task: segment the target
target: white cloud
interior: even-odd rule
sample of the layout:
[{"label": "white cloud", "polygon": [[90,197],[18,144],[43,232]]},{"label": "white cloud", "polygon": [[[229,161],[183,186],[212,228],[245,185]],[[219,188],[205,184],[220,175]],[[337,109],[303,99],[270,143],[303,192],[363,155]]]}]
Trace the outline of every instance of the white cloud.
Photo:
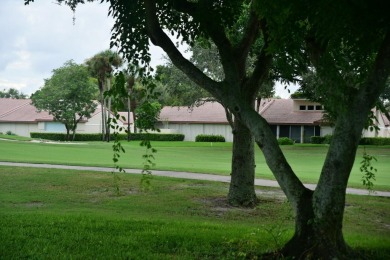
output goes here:
[{"label": "white cloud", "polygon": [[27,51],[23,50],[21,50],[15,52],[17,57],[17,59],[13,61],[8,63],[6,67],[6,70],[26,70],[31,68],[31,53]]},{"label": "white cloud", "polygon": [[[31,94],[42,86],[45,78],[49,78],[53,69],[60,67],[67,61],[71,59],[78,63],[82,63],[87,59],[99,52],[109,48],[113,19],[107,16],[108,12],[108,4],[96,2],[79,5],[74,15],[67,6],[56,5],[54,1],[38,0],[25,7],[22,0],[1,0],[0,17],[0,35],[2,35],[0,42],[0,88],[15,88],[26,94]],[[158,47],[152,46],[152,65],[165,63],[162,57],[163,51]],[[76,18],[73,24],[73,17]]]},{"label": "white cloud", "polygon": [[24,83],[20,82],[18,83],[2,79],[0,79],[0,90],[9,89],[9,88],[20,89],[24,88],[26,85]]}]

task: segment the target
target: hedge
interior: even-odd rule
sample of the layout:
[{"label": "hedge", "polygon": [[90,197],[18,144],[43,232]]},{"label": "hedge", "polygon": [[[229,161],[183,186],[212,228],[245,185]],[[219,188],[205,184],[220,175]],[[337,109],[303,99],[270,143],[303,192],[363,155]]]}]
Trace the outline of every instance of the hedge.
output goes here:
[{"label": "hedge", "polygon": [[[148,139],[152,141],[184,141],[184,134],[158,134],[152,133],[154,134],[144,133],[130,133],[130,140],[135,140],[135,141]],[[65,133],[42,133],[32,132],[30,134],[31,138],[36,138],[48,140],[59,141],[65,141],[66,135]],[[74,141],[102,141],[102,135],[97,133],[91,134],[90,133],[86,134],[82,134],[78,133],[75,137]],[[128,137],[127,134],[119,134],[118,137],[119,140],[127,140]],[[114,136],[111,134],[111,140],[114,140]]]},{"label": "hedge", "polygon": [[312,136],[311,139],[311,143],[314,144],[323,144],[325,140],[325,137],[321,136]]},{"label": "hedge", "polygon": [[[361,145],[390,145],[390,138],[378,137],[362,137],[359,143]],[[327,135],[325,136],[312,136],[311,139],[311,143],[316,144],[330,144],[331,138],[332,140],[332,135]]]},{"label": "hedge", "polygon": [[197,135],[195,139],[195,142],[225,142],[225,138],[221,135],[213,135],[199,134],[201,135]]},{"label": "hedge", "polygon": [[359,144],[362,145],[390,145],[390,138],[378,137],[362,137]]},{"label": "hedge", "polygon": [[277,139],[279,145],[292,145],[294,144],[294,140],[291,139],[287,137],[281,137]]}]

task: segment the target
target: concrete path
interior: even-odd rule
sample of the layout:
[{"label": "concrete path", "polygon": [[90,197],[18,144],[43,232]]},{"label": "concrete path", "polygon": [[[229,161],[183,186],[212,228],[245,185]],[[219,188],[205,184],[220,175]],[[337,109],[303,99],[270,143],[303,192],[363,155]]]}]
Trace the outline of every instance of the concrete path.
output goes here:
[{"label": "concrete path", "polygon": [[[156,176],[160,176],[178,178],[198,180],[203,180],[223,182],[230,183],[230,176],[226,176],[200,173],[180,172],[165,171],[153,170],[152,174]],[[93,171],[106,172],[110,172],[115,171],[115,168],[103,167],[77,166],[60,165],[42,164],[21,163],[7,162],[0,162],[0,165],[4,166],[23,167],[46,168],[59,169],[78,170]],[[362,195],[377,196],[386,197],[390,197],[390,192],[378,191],[371,193],[368,190],[351,188],[347,188],[347,194]],[[276,181],[261,179],[255,179],[255,186],[276,187],[280,187]],[[135,174],[140,174],[142,173],[140,169],[125,169],[126,173]],[[315,189],[316,185],[312,184],[305,184],[306,187],[310,189]]]}]

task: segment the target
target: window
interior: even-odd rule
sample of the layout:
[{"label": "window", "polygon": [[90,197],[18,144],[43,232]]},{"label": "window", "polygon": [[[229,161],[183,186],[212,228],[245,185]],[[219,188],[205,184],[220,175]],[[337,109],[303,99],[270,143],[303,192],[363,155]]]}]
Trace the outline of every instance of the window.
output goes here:
[{"label": "window", "polygon": [[270,127],[274,135],[277,136],[277,125],[270,125]]},{"label": "window", "polygon": [[320,126],[315,126],[315,136],[320,136],[321,134],[321,130]]},{"label": "window", "polygon": [[304,105],[300,105],[299,110],[306,110],[306,106]]},{"label": "window", "polygon": [[316,110],[323,110],[322,106],[321,105],[317,105],[316,108]]},{"label": "window", "polygon": [[286,137],[290,138],[290,126],[288,125],[280,125],[279,130],[279,137]]},{"label": "window", "polygon": [[290,138],[296,142],[299,143],[301,142],[301,126],[291,125],[290,129],[291,135],[290,133]]},{"label": "window", "polygon": [[308,105],[307,108],[307,110],[314,110],[314,105]]}]

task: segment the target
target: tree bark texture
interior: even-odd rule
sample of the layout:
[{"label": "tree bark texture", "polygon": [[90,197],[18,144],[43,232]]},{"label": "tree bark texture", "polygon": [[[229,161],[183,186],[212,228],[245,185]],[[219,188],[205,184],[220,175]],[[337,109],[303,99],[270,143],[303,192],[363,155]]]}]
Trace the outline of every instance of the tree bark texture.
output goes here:
[{"label": "tree bark texture", "polygon": [[255,207],[257,200],[254,183],[255,173],[254,141],[254,139],[249,129],[238,120],[234,120],[233,139],[232,166],[231,179],[228,197],[229,204],[234,206]]}]

